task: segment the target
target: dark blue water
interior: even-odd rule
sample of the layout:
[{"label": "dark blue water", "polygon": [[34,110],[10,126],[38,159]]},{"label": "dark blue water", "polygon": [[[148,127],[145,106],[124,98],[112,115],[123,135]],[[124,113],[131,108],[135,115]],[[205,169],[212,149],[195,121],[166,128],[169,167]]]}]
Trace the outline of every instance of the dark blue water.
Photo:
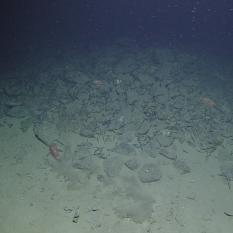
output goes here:
[{"label": "dark blue water", "polygon": [[78,1],[72,0],[64,1],[60,0],[54,1],[15,1],[5,2],[1,8],[1,48],[8,56],[14,54],[13,49],[21,49],[25,50],[31,47],[36,46],[40,47],[72,45],[80,43],[91,44],[99,43],[105,41],[112,41],[117,38],[122,37],[129,37],[145,45],[151,42],[158,42],[174,46],[178,45],[199,46],[207,49],[228,51],[232,50],[233,22],[233,2],[229,0],[165,0],[136,0],[132,1],[126,0],[111,1],[103,0],[101,2],[93,0],[82,0]]}]

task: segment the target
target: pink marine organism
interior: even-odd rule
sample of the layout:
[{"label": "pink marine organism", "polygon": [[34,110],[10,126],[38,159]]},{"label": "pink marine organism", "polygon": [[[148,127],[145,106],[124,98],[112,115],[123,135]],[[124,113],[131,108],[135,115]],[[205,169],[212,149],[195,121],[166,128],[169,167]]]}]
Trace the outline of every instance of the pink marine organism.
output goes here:
[{"label": "pink marine organism", "polygon": [[37,134],[35,134],[36,139],[37,139],[42,143],[49,148],[49,154],[51,154],[54,159],[59,160],[63,151],[60,149],[59,148],[57,144],[56,143],[52,143],[50,144],[45,140],[42,138]]},{"label": "pink marine organism", "polygon": [[206,96],[204,96],[200,98],[201,103],[210,108],[216,107],[217,103],[216,105],[216,102],[213,101],[213,100]]},{"label": "pink marine organism", "polygon": [[60,158],[62,151],[63,150],[59,149],[56,143],[53,143],[49,145],[49,151],[50,153],[53,157],[54,158],[57,160]]}]

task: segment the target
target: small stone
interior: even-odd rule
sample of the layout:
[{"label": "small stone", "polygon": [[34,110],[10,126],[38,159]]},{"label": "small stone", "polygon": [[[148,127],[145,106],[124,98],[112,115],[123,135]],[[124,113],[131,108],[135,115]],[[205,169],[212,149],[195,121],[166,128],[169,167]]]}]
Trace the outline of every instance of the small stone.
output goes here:
[{"label": "small stone", "polygon": [[117,157],[112,157],[105,159],[103,162],[103,167],[104,171],[107,176],[112,178],[117,176],[119,175],[123,165],[122,160]]},{"label": "small stone", "polygon": [[79,211],[79,207],[75,210],[72,221],[74,223],[78,223],[79,221],[80,214]]},{"label": "small stone", "polygon": [[159,155],[160,154],[166,158],[172,160],[176,160],[177,156],[175,149],[173,150],[165,148],[163,148],[159,151]]},{"label": "small stone", "polygon": [[113,148],[110,150],[112,151],[119,154],[127,155],[131,156],[129,155],[135,155],[136,153],[136,152],[133,146],[128,143],[122,142],[118,144]]},{"label": "small stone", "polygon": [[131,170],[136,170],[139,166],[138,160],[134,159],[130,159],[125,162],[126,167],[130,169]]},{"label": "small stone", "polygon": [[157,140],[162,147],[167,147],[171,146],[174,140],[172,137],[171,137],[167,135],[161,134],[157,136]]},{"label": "small stone", "polygon": [[221,170],[221,175],[224,177],[229,181],[233,181],[233,163],[232,161],[228,161],[228,162],[223,163],[220,168]]},{"label": "small stone", "polygon": [[21,105],[22,106],[17,106],[11,107],[6,109],[5,113],[8,117],[19,118],[23,118],[27,116],[29,116],[29,111],[25,106]]},{"label": "small stone", "polygon": [[95,135],[93,131],[89,130],[90,129],[81,128],[80,131],[80,136],[86,137],[89,138],[94,138]]},{"label": "small stone", "polygon": [[155,164],[146,164],[139,170],[138,174],[139,180],[144,183],[149,183],[153,182],[158,181],[160,180],[162,175],[160,170],[158,166]]},{"label": "small stone", "polygon": [[174,167],[182,174],[190,173],[191,171],[190,167],[187,165],[185,161],[181,160],[175,160],[173,163]]}]

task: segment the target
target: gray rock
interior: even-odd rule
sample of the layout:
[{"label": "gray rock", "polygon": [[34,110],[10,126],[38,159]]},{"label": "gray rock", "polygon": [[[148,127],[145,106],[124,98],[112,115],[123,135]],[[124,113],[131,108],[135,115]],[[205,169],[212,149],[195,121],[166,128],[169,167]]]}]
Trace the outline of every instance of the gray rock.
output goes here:
[{"label": "gray rock", "polygon": [[157,136],[157,140],[162,147],[166,147],[171,146],[174,140],[172,137],[162,134],[161,134]]},{"label": "gray rock", "polygon": [[125,162],[126,167],[130,169],[131,170],[135,170],[139,167],[139,163],[137,159],[130,159]]},{"label": "gray rock", "polygon": [[221,165],[220,170],[221,168],[221,175],[227,179],[229,181],[233,181],[233,162],[231,161],[229,161]]},{"label": "gray rock", "polygon": [[76,169],[81,169],[81,170],[83,169],[88,170],[90,169],[92,165],[92,161],[90,157],[85,157],[87,158],[76,159],[78,160],[73,161],[72,167]]},{"label": "gray rock", "polygon": [[145,145],[143,149],[150,157],[155,158],[156,158],[159,152],[158,150],[160,146],[159,147],[159,143],[155,140],[150,141],[148,144]]},{"label": "gray rock", "polygon": [[25,106],[21,105],[22,106],[14,106],[6,109],[5,113],[8,117],[19,118],[23,118],[27,116],[29,116],[29,111]]},{"label": "gray rock", "polygon": [[134,148],[131,144],[123,142],[122,142],[118,144],[110,150],[110,151],[124,155],[135,155],[136,153],[136,152]]},{"label": "gray rock", "polygon": [[159,168],[156,164],[146,164],[139,170],[138,174],[139,180],[144,183],[149,183],[153,182],[158,181],[160,180],[162,176],[161,172]]},{"label": "gray rock", "polygon": [[87,170],[91,169],[91,168],[93,164],[92,155],[91,157],[90,148],[91,144],[85,143],[87,144],[82,144],[78,145],[74,153],[72,153],[72,164],[73,168],[78,169],[87,169]]},{"label": "gray rock", "polygon": [[103,162],[103,167],[104,171],[107,176],[112,178],[118,176],[122,168],[123,164],[121,160],[117,157],[112,157],[105,159]]},{"label": "gray rock", "polygon": [[173,164],[176,169],[182,174],[190,173],[191,171],[190,167],[187,165],[185,161],[177,159],[177,160],[174,161]]},{"label": "gray rock", "polygon": [[172,160],[176,160],[177,156],[175,148],[174,150],[166,148],[161,148],[163,149],[159,150],[159,154],[160,154],[168,159]]},{"label": "gray rock", "polygon": [[81,128],[79,133],[80,135],[81,136],[89,138],[93,138],[95,137],[96,129],[96,125],[94,124],[91,124],[87,125],[83,125]]}]

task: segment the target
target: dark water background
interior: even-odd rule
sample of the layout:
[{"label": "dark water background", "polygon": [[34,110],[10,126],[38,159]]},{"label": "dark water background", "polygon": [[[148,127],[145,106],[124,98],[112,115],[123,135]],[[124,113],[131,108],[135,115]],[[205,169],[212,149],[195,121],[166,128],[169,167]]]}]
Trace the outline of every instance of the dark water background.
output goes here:
[{"label": "dark water background", "polygon": [[129,38],[145,46],[156,42],[175,47],[178,46],[187,46],[191,48],[196,48],[213,51],[214,53],[219,52],[231,55],[233,50],[233,0],[119,0],[115,1],[111,0],[73,0],[35,1],[23,0],[15,1],[6,1],[1,4],[1,37],[0,41],[1,49],[1,63],[12,62],[31,49],[53,47],[74,46],[78,44],[90,45],[113,41],[118,38],[125,37]]}]

